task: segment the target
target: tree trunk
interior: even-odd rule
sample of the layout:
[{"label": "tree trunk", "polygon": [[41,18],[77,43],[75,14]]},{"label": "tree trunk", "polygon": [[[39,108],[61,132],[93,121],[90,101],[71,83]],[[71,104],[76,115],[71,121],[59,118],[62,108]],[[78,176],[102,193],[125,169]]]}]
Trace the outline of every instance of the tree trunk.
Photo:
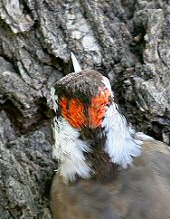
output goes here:
[{"label": "tree trunk", "polygon": [[74,53],[78,59],[83,69],[88,68],[95,69],[102,73],[110,79],[117,100],[121,106],[125,115],[129,120],[139,131],[143,131],[158,139],[169,143],[170,122],[170,40],[170,1],[156,0],[93,0],[52,0],[34,0],[30,1],[24,0],[0,0],[0,133],[0,218],[5,219],[19,218],[28,219],[32,218],[47,219],[51,218],[49,206],[49,192],[51,180],[57,164],[52,158],[52,147],[50,129],[50,120],[48,116],[46,98],[48,99],[50,88],[60,77],[74,70],[70,59],[70,52]]}]

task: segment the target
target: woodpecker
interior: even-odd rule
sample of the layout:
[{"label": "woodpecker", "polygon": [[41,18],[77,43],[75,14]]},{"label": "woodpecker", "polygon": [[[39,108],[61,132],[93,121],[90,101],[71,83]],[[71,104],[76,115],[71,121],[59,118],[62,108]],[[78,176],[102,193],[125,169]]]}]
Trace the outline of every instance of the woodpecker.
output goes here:
[{"label": "woodpecker", "polygon": [[[160,214],[159,209],[164,210],[165,218],[170,218],[170,212],[166,213],[165,209],[170,202],[169,187],[170,183],[161,181],[165,177],[163,172],[159,169],[157,157],[162,156],[166,158],[164,159],[170,167],[169,152],[163,144],[158,148],[154,140],[146,141],[141,148],[142,141],[136,138],[134,130],[131,127],[115,102],[114,94],[111,88],[109,80],[100,73],[94,70],[81,70],[79,67],[78,71],[68,74],[57,82],[51,92],[52,106],[54,113],[52,128],[55,141],[53,149],[53,155],[58,161],[58,169],[53,181],[51,189],[51,207],[54,219],[117,219],[121,218],[138,219],[142,218],[155,219],[162,218]],[[163,202],[159,202],[160,195],[168,198]]]}]

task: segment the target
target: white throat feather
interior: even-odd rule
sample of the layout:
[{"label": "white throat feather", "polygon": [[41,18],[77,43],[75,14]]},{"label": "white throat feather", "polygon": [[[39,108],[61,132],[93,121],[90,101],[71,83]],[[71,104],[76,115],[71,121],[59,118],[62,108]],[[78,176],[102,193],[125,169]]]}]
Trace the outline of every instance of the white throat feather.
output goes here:
[{"label": "white throat feather", "polygon": [[125,117],[119,113],[118,108],[118,106],[113,102],[109,107],[107,111],[104,119],[102,123],[102,127],[103,127],[106,133],[106,138],[105,151],[109,156],[112,162],[121,166],[125,168],[130,164],[132,163],[132,157],[137,157],[139,156],[141,152],[140,148],[141,148],[142,141],[133,138],[132,135],[134,134],[134,130],[129,126],[128,125]]},{"label": "white throat feather", "polygon": [[65,182],[71,181],[75,181],[76,174],[81,177],[84,178],[89,178],[91,170],[85,159],[84,152],[89,152],[90,150],[88,143],[80,139],[79,138],[80,134],[78,130],[72,127],[64,118],[60,117],[61,118],[54,118],[54,126],[53,128],[55,143],[54,147],[53,152],[54,157],[60,162],[58,171],[60,175],[64,178]]}]

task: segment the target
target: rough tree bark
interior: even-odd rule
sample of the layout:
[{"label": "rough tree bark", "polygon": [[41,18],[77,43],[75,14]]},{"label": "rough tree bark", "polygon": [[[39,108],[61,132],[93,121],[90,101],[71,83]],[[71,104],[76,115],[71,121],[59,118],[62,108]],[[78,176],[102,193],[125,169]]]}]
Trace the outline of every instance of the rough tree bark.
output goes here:
[{"label": "rough tree bark", "polygon": [[50,219],[49,200],[49,188],[56,164],[52,158],[51,153],[50,121],[48,117],[46,99],[49,94],[50,87],[60,78],[73,70],[70,58],[70,51],[74,52],[83,68],[93,68],[108,76],[112,84],[117,99],[130,122],[134,124],[138,130],[147,132],[158,139],[169,143],[170,121],[170,51],[170,0],[151,0],[71,0],[0,0],[0,133],[0,218],[4,219],[21,218],[28,219],[33,218]]}]

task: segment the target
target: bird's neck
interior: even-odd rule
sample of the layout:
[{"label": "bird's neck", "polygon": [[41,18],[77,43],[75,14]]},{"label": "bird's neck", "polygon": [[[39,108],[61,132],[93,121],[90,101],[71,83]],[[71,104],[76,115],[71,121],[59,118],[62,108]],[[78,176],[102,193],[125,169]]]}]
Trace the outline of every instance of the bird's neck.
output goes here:
[{"label": "bird's neck", "polygon": [[94,151],[90,153],[87,153],[86,158],[87,162],[90,163],[91,169],[92,169],[91,173],[91,177],[89,178],[96,180],[94,181],[109,182],[117,177],[117,175],[120,169],[120,166],[113,163],[111,161],[108,155],[103,150],[99,151]]},{"label": "bird's neck", "polygon": [[90,151],[84,154],[86,161],[86,162],[90,167],[91,169],[90,178],[97,180],[103,181],[107,181],[113,178],[116,174],[118,169],[118,165],[114,164],[111,160],[108,153],[105,152],[105,148],[104,148],[106,141],[106,136],[102,128],[98,128],[96,129],[83,129],[80,131],[82,139],[89,143],[90,145]]}]

